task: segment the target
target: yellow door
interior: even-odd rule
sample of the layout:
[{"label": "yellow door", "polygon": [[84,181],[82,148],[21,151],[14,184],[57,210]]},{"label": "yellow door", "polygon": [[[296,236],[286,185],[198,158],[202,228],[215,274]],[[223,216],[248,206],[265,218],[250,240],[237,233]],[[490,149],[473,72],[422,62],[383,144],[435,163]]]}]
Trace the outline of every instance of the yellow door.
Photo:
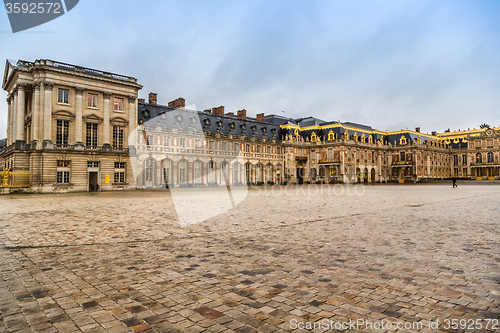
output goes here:
[{"label": "yellow door", "polygon": [[405,179],[405,168],[403,167],[401,168],[400,169],[400,183],[404,183]]},{"label": "yellow door", "polygon": [[489,180],[494,180],[493,172],[493,168],[487,168],[488,181]]},{"label": "yellow door", "polygon": [[482,180],[481,171],[481,169],[480,168],[476,168],[476,180]]}]

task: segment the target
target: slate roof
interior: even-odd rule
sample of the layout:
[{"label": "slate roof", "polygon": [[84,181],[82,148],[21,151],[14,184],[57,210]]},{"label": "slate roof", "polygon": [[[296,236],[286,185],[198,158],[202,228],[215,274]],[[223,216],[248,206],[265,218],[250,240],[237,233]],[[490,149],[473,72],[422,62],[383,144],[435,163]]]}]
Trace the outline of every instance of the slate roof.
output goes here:
[{"label": "slate roof", "polygon": [[[190,128],[211,133],[231,134],[270,139],[279,139],[280,125],[271,123],[258,121],[254,118],[248,117],[244,119],[233,116],[221,115],[200,111],[185,111],[168,106],[138,102],[138,120],[139,124],[164,127],[169,128],[182,128],[186,130]],[[279,122],[277,117],[275,122]]]}]

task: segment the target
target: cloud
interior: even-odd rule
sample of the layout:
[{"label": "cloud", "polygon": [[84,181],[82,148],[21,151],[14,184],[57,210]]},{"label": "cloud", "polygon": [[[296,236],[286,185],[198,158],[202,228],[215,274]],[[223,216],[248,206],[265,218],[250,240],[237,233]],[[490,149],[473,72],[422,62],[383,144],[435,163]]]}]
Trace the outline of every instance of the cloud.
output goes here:
[{"label": "cloud", "polygon": [[[500,121],[498,88],[500,84],[500,24],[496,17],[500,7],[497,1],[470,2],[451,1],[306,1],[188,2],[174,1],[158,2],[106,1],[96,11],[95,2],[81,2],[70,13],[42,27],[55,33],[44,34],[1,34],[0,57],[26,59],[49,58],[137,77],[144,88],[140,93],[144,98],[150,90],[159,93],[159,102],[164,103],[181,96],[201,109],[225,104],[227,110],[247,109],[251,113],[280,113],[283,109],[289,117],[315,116],[327,120],[352,121],[390,130],[419,126],[425,131],[477,127],[482,121],[498,126]],[[6,103],[0,103],[0,117],[6,119]],[[0,124],[0,133],[4,133],[6,120]]]}]

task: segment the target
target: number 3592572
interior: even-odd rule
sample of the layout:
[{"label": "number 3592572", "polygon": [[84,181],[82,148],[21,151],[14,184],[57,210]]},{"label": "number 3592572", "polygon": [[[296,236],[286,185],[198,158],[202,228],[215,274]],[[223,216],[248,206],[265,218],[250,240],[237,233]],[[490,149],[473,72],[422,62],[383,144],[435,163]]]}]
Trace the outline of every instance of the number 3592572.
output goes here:
[{"label": "number 3592572", "polygon": [[49,13],[56,14],[62,14],[61,9],[61,3],[49,3],[51,2],[43,3],[37,3],[17,2],[15,3],[5,3],[7,13],[9,14],[13,13],[16,14],[20,13],[27,14],[44,14],[42,13],[51,14]]}]

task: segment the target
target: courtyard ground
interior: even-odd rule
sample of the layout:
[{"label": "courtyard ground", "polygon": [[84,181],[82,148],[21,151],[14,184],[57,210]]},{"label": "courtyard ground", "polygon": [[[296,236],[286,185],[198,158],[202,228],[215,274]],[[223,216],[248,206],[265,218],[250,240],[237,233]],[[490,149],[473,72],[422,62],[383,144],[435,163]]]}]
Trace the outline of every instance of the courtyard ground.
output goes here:
[{"label": "courtyard ground", "polygon": [[[251,187],[246,199],[235,208],[201,223],[182,228],[178,222],[169,190],[0,196],[0,332],[240,332],[283,332],[320,323],[326,325],[314,331],[381,332],[492,332],[500,329],[500,186],[467,185],[452,189],[451,184],[439,185],[306,186]],[[189,197],[194,189],[176,190],[175,195]],[[214,196],[225,188],[205,189],[207,196]],[[367,328],[368,321],[373,325],[385,324],[381,330]],[[397,322],[405,324],[406,328],[396,328]],[[346,326],[355,322],[366,326]]]}]

